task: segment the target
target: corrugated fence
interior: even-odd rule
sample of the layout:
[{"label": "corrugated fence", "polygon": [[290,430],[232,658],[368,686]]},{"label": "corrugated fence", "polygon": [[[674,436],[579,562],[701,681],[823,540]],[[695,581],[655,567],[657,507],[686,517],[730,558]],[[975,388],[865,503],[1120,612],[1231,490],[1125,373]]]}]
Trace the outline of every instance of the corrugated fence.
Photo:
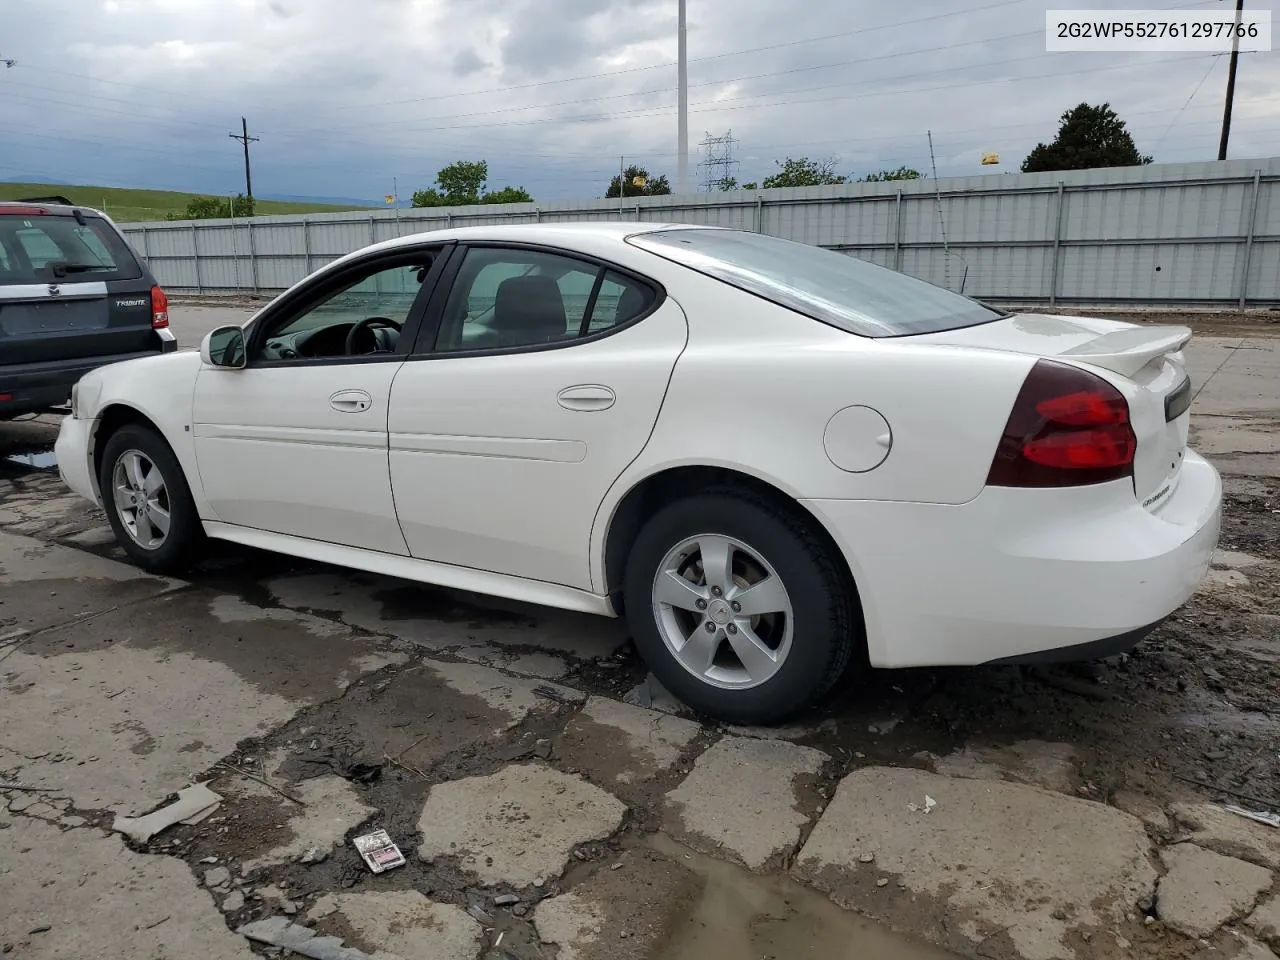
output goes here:
[{"label": "corrugated fence", "polygon": [[614,200],[368,211],[122,225],[124,231],[169,291],[210,294],[281,291],[335,258],[375,241],[454,226],[506,223],[627,220],[694,223],[753,230],[839,250],[987,300],[1050,303],[1127,303],[1249,306],[1280,304],[1280,158],[944,179]]}]

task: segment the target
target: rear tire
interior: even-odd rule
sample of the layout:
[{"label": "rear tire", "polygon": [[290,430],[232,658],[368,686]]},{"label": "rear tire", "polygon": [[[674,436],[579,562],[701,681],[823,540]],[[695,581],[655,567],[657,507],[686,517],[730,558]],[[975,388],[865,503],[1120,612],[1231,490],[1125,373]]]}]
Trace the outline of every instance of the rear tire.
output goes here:
[{"label": "rear tire", "polygon": [[150,572],[160,574],[178,572],[188,564],[204,540],[203,529],[180,463],[163,437],[152,428],[138,424],[127,424],[112,434],[106,442],[99,467],[99,485],[105,511],[118,542],[135,564]]},{"label": "rear tire", "polygon": [[774,724],[813,704],[841,677],[861,636],[861,621],[846,577],[826,544],[797,513],[746,490],[725,489],[693,496],[666,506],[644,524],[630,552],[624,579],[625,609],[632,635],[643,658],[660,682],[695,711],[724,721],[747,724]]}]

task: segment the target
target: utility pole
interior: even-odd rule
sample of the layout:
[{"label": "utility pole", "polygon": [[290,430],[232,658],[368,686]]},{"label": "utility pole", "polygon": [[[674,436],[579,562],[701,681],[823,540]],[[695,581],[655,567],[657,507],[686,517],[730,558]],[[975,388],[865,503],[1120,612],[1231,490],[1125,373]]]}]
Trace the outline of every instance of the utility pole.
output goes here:
[{"label": "utility pole", "polygon": [[688,96],[686,0],[678,0],[678,148],[677,193],[685,194],[689,191],[688,174]]},{"label": "utility pole", "polygon": [[1239,51],[1239,33],[1243,10],[1244,0],[1236,0],[1236,6],[1235,29],[1233,33],[1232,51],[1230,55],[1227,86],[1221,136],[1218,154],[1218,161],[1226,160],[1227,154]]},{"label": "utility pole", "polygon": [[249,143],[259,141],[259,137],[249,137],[247,130],[247,120],[242,117],[242,133],[238,135],[233,133],[228,134],[230,138],[240,141],[243,145],[246,189],[247,200],[251,203],[253,199],[251,177]]}]

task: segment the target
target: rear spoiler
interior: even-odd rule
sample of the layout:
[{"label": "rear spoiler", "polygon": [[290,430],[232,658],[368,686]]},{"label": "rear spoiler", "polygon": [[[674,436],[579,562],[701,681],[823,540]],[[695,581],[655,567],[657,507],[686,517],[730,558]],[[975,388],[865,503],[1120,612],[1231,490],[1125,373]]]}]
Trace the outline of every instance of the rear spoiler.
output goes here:
[{"label": "rear spoiler", "polygon": [[73,201],[65,197],[56,195],[50,195],[52,196],[28,197],[19,198],[17,202],[32,203],[43,203],[70,206],[76,205]]},{"label": "rear spoiler", "polygon": [[1192,328],[1182,325],[1151,325],[1118,330],[1101,335],[1074,348],[1062,352],[1060,356],[1075,359],[1130,376],[1135,374],[1148,363],[1157,358],[1181,350],[1192,337]]}]

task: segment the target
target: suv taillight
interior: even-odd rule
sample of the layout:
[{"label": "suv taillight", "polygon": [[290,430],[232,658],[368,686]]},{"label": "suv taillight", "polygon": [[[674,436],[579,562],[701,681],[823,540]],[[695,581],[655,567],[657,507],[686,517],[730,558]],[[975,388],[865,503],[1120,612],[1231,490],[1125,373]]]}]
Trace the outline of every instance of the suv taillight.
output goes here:
[{"label": "suv taillight", "polygon": [[168,302],[167,295],[159,285],[151,287],[150,295],[152,316],[152,326],[155,330],[169,327]]},{"label": "suv taillight", "polygon": [[1130,423],[1128,405],[1122,394],[1105,379],[1076,367],[1043,359],[1038,361],[1026,378],[1013,407],[988,474],[988,485],[1019,487],[1058,487],[1099,483],[1132,476],[1136,439]]}]

